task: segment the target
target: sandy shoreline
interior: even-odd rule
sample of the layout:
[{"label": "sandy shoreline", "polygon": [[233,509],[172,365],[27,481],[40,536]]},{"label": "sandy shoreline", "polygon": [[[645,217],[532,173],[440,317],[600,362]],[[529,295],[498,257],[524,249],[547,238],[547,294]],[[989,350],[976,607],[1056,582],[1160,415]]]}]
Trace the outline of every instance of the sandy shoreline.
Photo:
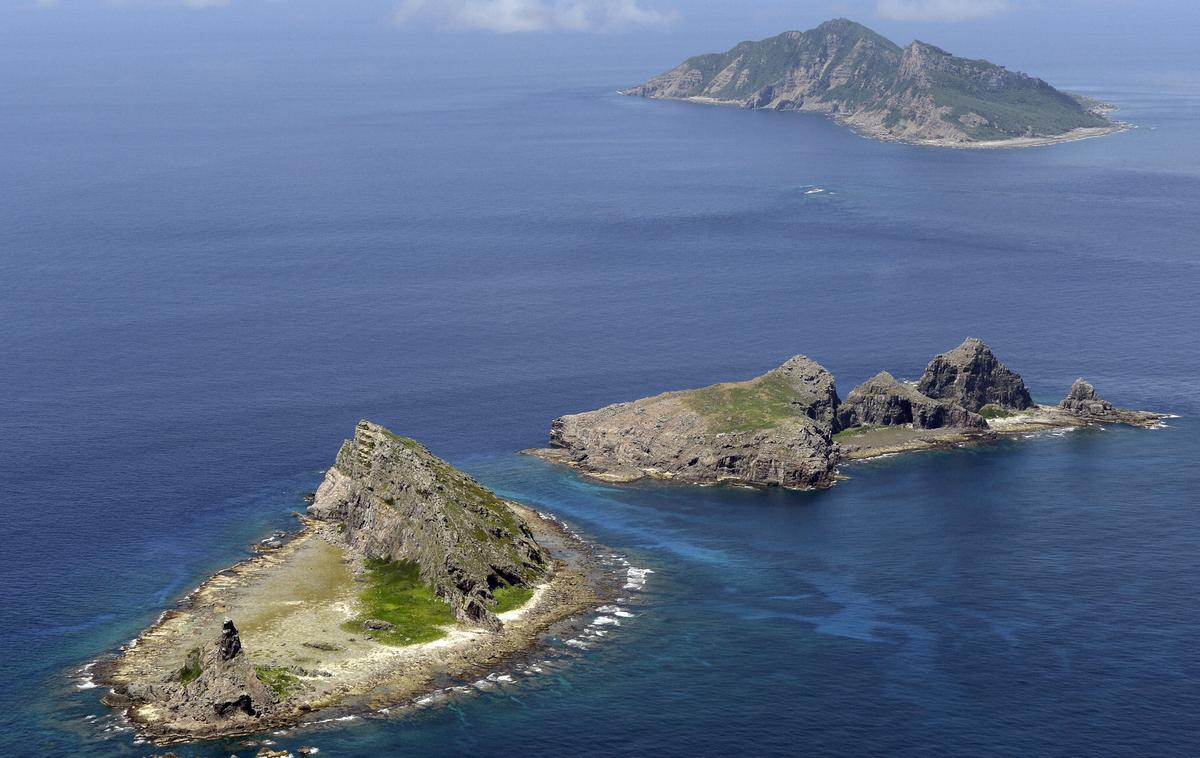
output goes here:
[{"label": "sandy shoreline", "polygon": [[[448,678],[478,679],[502,665],[509,657],[538,645],[541,635],[553,625],[613,600],[621,584],[602,568],[598,548],[578,537],[554,518],[510,502],[527,521],[553,559],[553,569],[523,606],[502,614],[503,627],[496,631],[455,625],[445,637],[431,642],[401,647],[386,645],[341,626],[355,616],[359,585],[336,532],[329,524],[305,519],[303,529],[281,547],[250,557],[210,577],[115,656],[98,661],[93,669],[96,683],[111,688],[105,702],[124,709],[141,736],[160,745],[247,734],[323,720],[322,710],[338,706],[373,708],[400,705],[437,690]],[[247,725],[217,728],[212,724],[169,721],[146,694],[176,678],[189,649],[214,640],[224,617],[237,619],[246,653],[255,665],[288,668],[300,682],[276,715]]]}]

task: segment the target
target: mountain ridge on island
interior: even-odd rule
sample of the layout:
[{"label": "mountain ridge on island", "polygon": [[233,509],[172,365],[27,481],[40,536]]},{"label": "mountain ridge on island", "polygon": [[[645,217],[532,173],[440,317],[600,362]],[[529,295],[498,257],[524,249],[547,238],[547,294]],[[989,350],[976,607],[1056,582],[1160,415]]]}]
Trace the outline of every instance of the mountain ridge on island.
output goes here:
[{"label": "mountain ridge on island", "polygon": [[1101,398],[1087,381],[1078,380],[1060,405],[1035,404],[1020,374],[1002,364],[983,341],[969,336],[962,344],[932,358],[917,383],[901,382],[885,370],[851,390],[844,401],[839,398],[833,375],[814,360],[801,355],[754,379],[670,392],[555,419],[551,424],[550,447],[524,451],[551,462],[567,465],[600,481],[627,482],[650,478],[690,484],[734,484],[809,489],[827,488],[844,477],[837,468],[843,463],[877,456],[959,445],[1051,429],[1113,423],[1150,427],[1162,420],[1162,414],[1119,409]]},{"label": "mountain ridge on island", "polygon": [[1060,91],[1042,80],[986,61],[957,57],[933,45],[918,40],[903,48],[861,24],[839,17],[808,31],[791,31],[759,41],[743,41],[727,52],[694,56],[673,69],[620,93],[659,99],[675,99],[756,109],[821,112],[864,134],[879,139],[945,147],[1004,147],[1038,145],[1103,135],[1126,127],[1105,117],[1114,107]]}]

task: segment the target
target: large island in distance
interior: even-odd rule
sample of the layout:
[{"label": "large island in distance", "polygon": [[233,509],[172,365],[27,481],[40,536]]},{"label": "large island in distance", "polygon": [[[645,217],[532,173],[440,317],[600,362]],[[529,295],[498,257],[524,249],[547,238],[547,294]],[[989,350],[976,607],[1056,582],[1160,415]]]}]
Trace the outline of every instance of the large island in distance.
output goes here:
[{"label": "large island in distance", "polygon": [[602,481],[626,482],[649,478],[696,484],[742,484],[808,489],[825,488],[844,477],[837,471],[841,462],[977,442],[1007,435],[1107,423],[1149,427],[1161,422],[1163,414],[1119,409],[1099,396],[1091,384],[1079,378],[1059,405],[1036,405],[1020,375],[1002,364],[983,341],[968,337],[960,346],[934,357],[916,383],[904,383],[884,371],[851,390],[844,402],[838,396],[833,375],[818,363],[801,354],[757,378],[696,389],[677,391],[558,418],[551,423],[550,447],[525,451],[549,461],[564,464]]},{"label": "large island in distance", "polygon": [[1105,117],[1114,106],[1060,91],[1044,81],[985,61],[959,57],[919,40],[903,48],[862,25],[845,19],[834,19],[806,32],[790,31],[765,40],[742,42],[727,52],[696,56],[639,86],[623,90],[621,94],[782,111],[822,112],[872,138],[943,147],[1014,147],[1047,144],[1107,134],[1127,127]]},{"label": "large island in distance", "polygon": [[551,518],[498,496],[415,441],[363,420],[341,449],[306,514],[302,532],[212,577],[114,658],[96,665],[96,682],[111,687],[103,701],[126,712],[142,737],[164,744],[252,733],[316,719],[320,710],[348,703],[396,705],[435,689],[448,677],[477,677],[533,643],[551,625],[602,601],[612,584],[598,567],[591,547]]}]

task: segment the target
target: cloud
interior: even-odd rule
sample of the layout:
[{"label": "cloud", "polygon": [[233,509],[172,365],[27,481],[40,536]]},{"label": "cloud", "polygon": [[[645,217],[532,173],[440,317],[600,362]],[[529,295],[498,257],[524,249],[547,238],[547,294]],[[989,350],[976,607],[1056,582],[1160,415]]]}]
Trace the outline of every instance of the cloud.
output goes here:
[{"label": "cloud", "polygon": [[1010,7],[1009,0],[878,0],[876,10],[879,15],[888,19],[927,21],[958,21],[991,17],[1006,12]]},{"label": "cloud", "polygon": [[428,19],[454,28],[473,29],[504,33],[530,32],[550,30],[607,31],[624,28],[668,25],[677,19],[676,11],[660,11],[642,5],[642,0],[404,0],[394,14],[398,23],[404,25],[419,19]]}]

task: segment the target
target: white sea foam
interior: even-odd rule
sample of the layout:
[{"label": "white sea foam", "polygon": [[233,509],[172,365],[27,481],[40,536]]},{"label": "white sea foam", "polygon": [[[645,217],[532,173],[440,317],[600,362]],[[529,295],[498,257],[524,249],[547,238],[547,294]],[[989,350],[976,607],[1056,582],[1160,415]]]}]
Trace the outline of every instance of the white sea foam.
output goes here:
[{"label": "white sea foam", "polygon": [[608,616],[598,616],[590,623],[595,626],[604,625],[613,625],[620,626],[620,621],[615,618]]},{"label": "white sea foam", "polygon": [[646,581],[646,577],[650,574],[655,573],[651,569],[645,568],[631,567],[627,569],[627,581],[623,588],[626,589],[640,590],[644,588]]}]

